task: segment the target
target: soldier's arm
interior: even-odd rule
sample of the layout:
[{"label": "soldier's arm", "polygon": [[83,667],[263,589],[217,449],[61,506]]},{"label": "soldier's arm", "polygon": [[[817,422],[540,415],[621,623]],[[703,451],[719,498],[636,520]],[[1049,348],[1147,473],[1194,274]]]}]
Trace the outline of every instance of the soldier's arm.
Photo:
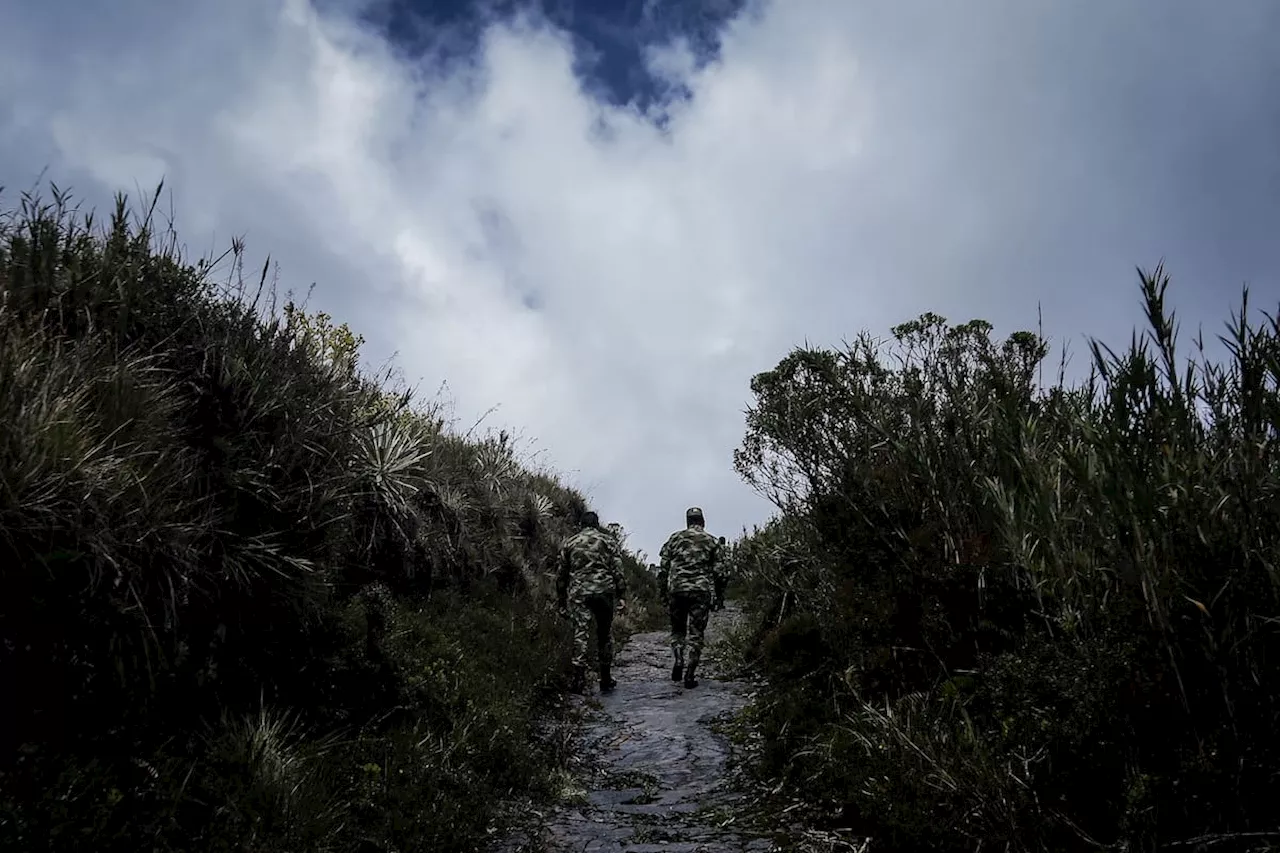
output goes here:
[{"label": "soldier's arm", "polygon": [[668,580],[670,565],[670,552],[669,541],[662,546],[660,553],[660,562],[658,572],[658,579],[660,595],[663,599],[668,598]]},{"label": "soldier's arm", "polygon": [[616,543],[611,547],[610,563],[610,572],[614,583],[616,595],[619,600],[625,599],[627,589],[622,557],[621,546]]},{"label": "soldier's arm", "polygon": [[706,566],[708,571],[714,579],[718,579],[720,570],[720,548],[719,543],[713,540],[706,554]]},{"label": "soldier's arm", "polygon": [[559,556],[556,583],[557,606],[561,608],[567,607],[567,593],[571,562],[568,548],[562,546]]}]

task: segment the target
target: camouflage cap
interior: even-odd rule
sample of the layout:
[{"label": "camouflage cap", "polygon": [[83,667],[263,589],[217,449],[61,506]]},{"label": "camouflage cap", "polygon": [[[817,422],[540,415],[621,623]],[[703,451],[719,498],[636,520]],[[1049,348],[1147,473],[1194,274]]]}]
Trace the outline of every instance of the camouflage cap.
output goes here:
[{"label": "camouflage cap", "polygon": [[704,519],[703,510],[699,507],[695,506],[689,508],[686,512],[686,523],[702,522]]}]

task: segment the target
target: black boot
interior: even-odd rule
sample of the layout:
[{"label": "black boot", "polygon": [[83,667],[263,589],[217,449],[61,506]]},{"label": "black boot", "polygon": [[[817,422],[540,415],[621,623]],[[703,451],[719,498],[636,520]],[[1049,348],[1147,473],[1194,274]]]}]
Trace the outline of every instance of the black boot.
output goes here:
[{"label": "black boot", "polygon": [[695,688],[698,684],[695,675],[699,660],[699,655],[691,653],[687,667],[684,673],[683,686],[688,689]]},{"label": "black boot", "polygon": [[684,667],[684,660],[683,649],[676,648],[674,653],[675,655],[675,661],[672,668],[671,677],[672,681],[677,683],[681,681],[683,677]]},{"label": "black boot", "polygon": [[602,693],[612,691],[617,685],[617,681],[611,677],[611,664],[602,662],[600,665],[600,689]]},{"label": "black boot", "polygon": [[584,666],[576,666],[575,664],[570,682],[569,689],[571,693],[580,694],[585,693],[585,681],[586,671]]}]

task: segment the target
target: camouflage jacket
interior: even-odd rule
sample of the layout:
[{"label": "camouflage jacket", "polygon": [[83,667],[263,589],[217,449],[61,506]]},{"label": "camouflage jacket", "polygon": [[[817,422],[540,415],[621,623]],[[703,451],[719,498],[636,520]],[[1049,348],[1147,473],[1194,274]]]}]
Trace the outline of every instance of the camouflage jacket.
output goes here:
[{"label": "camouflage jacket", "polygon": [[659,583],[663,596],[679,592],[703,592],[714,596],[717,577],[721,571],[722,549],[716,537],[706,532],[704,528],[694,525],[678,531],[671,535],[661,549],[660,556]]},{"label": "camouflage jacket", "polygon": [[585,528],[567,539],[561,549],[557,582],[557,598],[562,607],[568,600],[578,600],[591,594],[607,594],[621,598],[625,596],[626,586],[622,565],[621,549],[617,539],[608,532],[595,528]]}]

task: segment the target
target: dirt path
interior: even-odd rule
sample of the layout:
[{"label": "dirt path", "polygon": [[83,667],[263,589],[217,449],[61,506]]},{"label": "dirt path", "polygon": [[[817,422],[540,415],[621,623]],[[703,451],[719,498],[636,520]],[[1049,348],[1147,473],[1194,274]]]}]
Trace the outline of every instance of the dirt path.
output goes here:
[{"label": "dirt path", "polygon": [[670,680],[671,655],[666,632],[634,634],[615,662],[616,690],[603,697],[594,690],[585,700],[586,720],[580,746],[593,768],[584,783],[590,787],[575,802],[558,808],[528,837],[504,846],[505,851],[617,851],[621,853],[731,853],[773,850],[770,840],[745,837],[733,831],[736,797],[726,786],[725,771],[731,745],[709,726],[717,718],[742,708],[747,685],[717,678],[715,636],[738,615],[732,604],[712,615],[697,688],[688,690]]}]

